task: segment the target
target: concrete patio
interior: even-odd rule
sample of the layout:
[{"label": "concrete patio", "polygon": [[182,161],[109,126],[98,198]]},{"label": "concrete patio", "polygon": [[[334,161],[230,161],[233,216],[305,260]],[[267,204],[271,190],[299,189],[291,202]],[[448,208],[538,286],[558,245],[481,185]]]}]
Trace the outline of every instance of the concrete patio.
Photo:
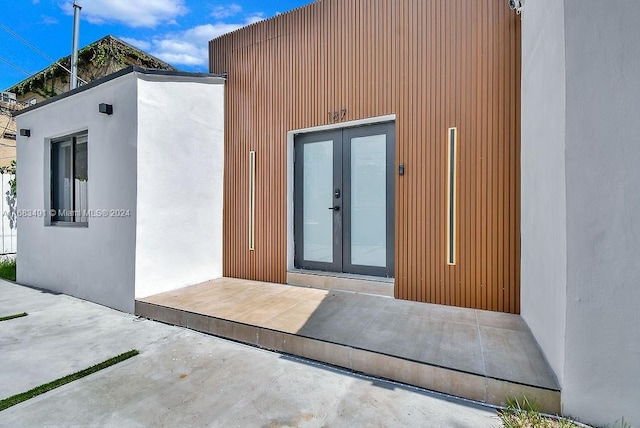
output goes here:
[{"label": "concrete patio", "polygon": [[128,350],[137,349],[140,355],[1,411],[0,426],[5,427],[273,427],[378,426],[393,427],[420,426],[489,428],[501,425],[495,409],[469,402],[352,373],[302,359],[263,350],[178,327],[161,324],[68,296],[30,288],[0,280],[0,317],[25,311],[28,316],[0,322],[0,345],[3,361],[0,367],[0,400],[98,363]]},{"label": "concrete patio", "polygon": [[539,403],[542,410],[551,413],[560,412],[560,394],[556,379],[524,321],[517,315],[397,300],[388,297],[227,278],[215,280],[152,296],[136,301],[136,314],[145,317],[268,349],[308,358],[363,373],[491,404],[503,404],[507,398],[524,396]]}]

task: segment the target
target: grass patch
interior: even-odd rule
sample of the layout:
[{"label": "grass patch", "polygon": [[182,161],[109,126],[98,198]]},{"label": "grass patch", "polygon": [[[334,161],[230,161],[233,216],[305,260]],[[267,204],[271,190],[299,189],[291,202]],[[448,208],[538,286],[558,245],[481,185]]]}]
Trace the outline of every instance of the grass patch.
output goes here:
[{"label": "grass patch", "polygon": [[608,426],[610,425],[605,425],[603,428],[633,428],[629,423],[625,421],[624,417],[622,417],[622,419],[617,420],[612,427]]},{"label": "grass patch", "polygon": [[5,258],[0,261],[0,278],[6,279],[12,281],[16,281],[16,258]]},{"label": "grass patch", "polygon": [[579,428],[579,426],[569,419],[565,418],[550,418],[543,415],[539,412],[539,405],[532,403],[524,396],[520,402],[518,399],[508,399],[506,409],[499,411],[499,415],[505,428]]},{"label": "grass patch", "polygon": [[5,321],[17,318],[23,317],[29,315],[25,312],[21,313],[2,317],[0,317],[0,321]]},{"label": "grass patch", "polygon": [[10,407],[66,384],[84,377],[118,363],[139,354],[138,350],[132,350],[85,369],[72,374],[42,385],[23,393],[18,394],[0,401],[0,411],[4,410]]}]

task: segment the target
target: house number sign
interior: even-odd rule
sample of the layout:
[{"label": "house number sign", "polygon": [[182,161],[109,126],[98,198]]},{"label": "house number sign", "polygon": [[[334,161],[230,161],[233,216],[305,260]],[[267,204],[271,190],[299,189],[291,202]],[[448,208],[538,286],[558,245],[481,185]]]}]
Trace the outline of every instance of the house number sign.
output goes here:
[{"label": "house number sign", "polygon": [[342,108],[344,109],[333,111],[329,111],[327,114],[329,124],[330,123],[335,123],[340,122],[346,120],[346,116],[347,110],[346,108]]}]

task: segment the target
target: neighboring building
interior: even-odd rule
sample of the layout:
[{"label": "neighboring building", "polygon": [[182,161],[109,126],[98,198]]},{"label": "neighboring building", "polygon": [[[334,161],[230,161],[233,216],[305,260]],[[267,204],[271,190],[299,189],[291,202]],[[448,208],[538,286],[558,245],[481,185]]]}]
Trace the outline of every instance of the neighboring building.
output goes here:
[{"label": "neighboring building", "polygon": [[17,181],[19,198],[18,233],[19,259],[17,273],[17,282],[72,295],[125,311],[134,312],[134,299],[222,276],[223,111],[224,78],[212,75],[129,68],[24,110],[17,116],[19,128],[29,130],[30,136],[18,136],[18,158]]},{"label": "neighboring building", "polygon": [[23,108],[22,103],[16,101],[15,94],[7,92],[0,92],[0,173],[0,203],[2,218],[0,221],[0,255],[15,254],[16,250],[16,198],[13,191],[15,183],[15,177],[13,173],[15,169],[16,147],[16,121],[12,115]]},{"label": "neighboring building", "polygon": [[[78,75],[81,86],[83,81],[87,83],[118,71],[129,66],[136,66],[144,68],[177,71],[174,67],[134,47],[111,35],[107,35],[103,38],[80,49],[78,53]],[[70,78],[70,56],[67,56],[32,76],[10,87],[8,91],[16,94],[17,100],[31,104],[63,93],[69,90]]]},{"label": "neighboring building", "polygon": [[8,92],[0,92],[0,168],[9,166],[15,158],[16,134],[16,123],[13,114],[23,108],[23,104],[17,101],[15,94]]},{"label": "neighboring building", "polygon": [[[3,134],[0,149],[0,167],[10,164],[15,158],[15,122],[7,118],[13,112],[24,107],[67,92],[70,86],[70,56],[67,56],[32,76],[14,85],[4,92],[2,106],[2,117],[0,117],[0,130],[7,128]],[[118,71],[129,66],[135,66],[152,69],[178,71],[174,67],[134,47],[111,35],[107,35],[103,38],[80,49],[78,53],[78,77],[84,82],[88,83]],[[11,96],[11,104],[7,102]],[[9,124],[4,123],[9,120]]]}]

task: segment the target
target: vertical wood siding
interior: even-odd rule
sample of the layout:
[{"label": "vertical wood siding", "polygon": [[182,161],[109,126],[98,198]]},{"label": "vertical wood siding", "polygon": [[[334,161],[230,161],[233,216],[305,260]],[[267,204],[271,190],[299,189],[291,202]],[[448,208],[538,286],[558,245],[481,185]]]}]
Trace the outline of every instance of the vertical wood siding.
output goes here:
[{"label": "vertical wood siding", "polygon": [[[519,313],[520,235],[520,17],[508,9],[506,0],[322,0],[210,41],[210,72],[227,72],[225,134],[224,275],[275,282],[286,282],[287,254],[286,132],[290,130],[329,124],[327,112],[347,108],[346,121],[396,113],[396,162],[406,164],[405,176],[396,176],[395,275],[397,298],[506,312]],[[458,128],[457,208],[456,265],[448,267],[446,258],[447,168],[447,128]],[[256,150],[255,252],[248,249],[248,151]]]}]

